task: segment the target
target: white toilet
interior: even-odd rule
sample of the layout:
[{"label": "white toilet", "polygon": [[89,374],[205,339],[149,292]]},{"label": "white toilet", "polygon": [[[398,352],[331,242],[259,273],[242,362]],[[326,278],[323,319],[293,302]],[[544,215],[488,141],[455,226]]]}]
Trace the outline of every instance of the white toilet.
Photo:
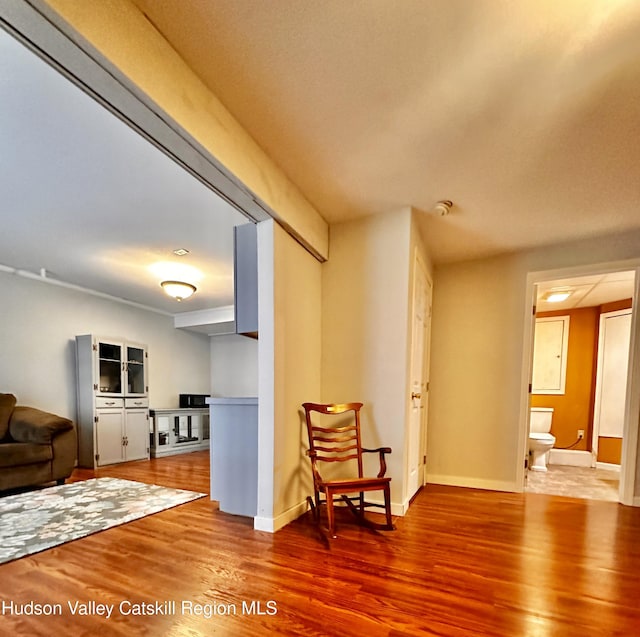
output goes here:
[{"label": "white toilet", "polygon": [[530,464],[529,468],[534,471],[539,471],[546,472],[548,460],[549,452],[555,443],[555,437],[549,433],[551,428],[553,412],[553,408],[539,407],[530,407],[530,427],[529,442]]}]

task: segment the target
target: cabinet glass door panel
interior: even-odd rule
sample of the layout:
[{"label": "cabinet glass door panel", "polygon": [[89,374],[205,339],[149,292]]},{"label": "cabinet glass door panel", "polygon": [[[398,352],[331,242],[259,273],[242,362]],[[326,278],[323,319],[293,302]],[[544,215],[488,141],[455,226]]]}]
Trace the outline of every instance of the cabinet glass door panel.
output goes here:
[{"label": "cabinet glass door panel", "polygon": [[191,429],[190,433],[192,438],[196,440],[200,440],[201,422],[201,418],[200,414],[189,415],[191,422]]},{"label": "cabinet glass door panel", "polygon": [[127,394],[146,394],[145,379],[145,364],[144,349],[137,347],[127,346],[127,363],[126,367],[127,385]]},{"label": "cabinet glass door panel", "polygon": [[157,447],[165,447],[171,445],[170,430],[170,420],[169,416],[161,416],[155,415],[154,419],[157,436]]},{"label": "cabinet glass door panel", "polygon": [[210,416],[208,413],[202,415],[202,433],[201,440],[210,440]]},{"label": "cabinet glass door panel", "polygon": [[198,440],[197,435],[193,436],[192,416],[182,415],[179,416],[175,416],[174,421],[174,439],[176,444],[181,444],[197,442]]},{"label": "cabinet glass door panel", "polygon": [[98,391],[102,394],[122,394],[122,347],[117,344],[104,343],[100,342],[98,345],[99,354],[98,359]]}]

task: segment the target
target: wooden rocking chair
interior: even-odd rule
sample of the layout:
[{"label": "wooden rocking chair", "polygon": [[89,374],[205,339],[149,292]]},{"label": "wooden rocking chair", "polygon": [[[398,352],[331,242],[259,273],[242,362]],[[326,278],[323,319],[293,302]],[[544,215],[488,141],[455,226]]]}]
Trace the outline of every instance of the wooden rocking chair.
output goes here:
[{"label": "wooden rocking chair", "polygon": [[[390,477],[384,477],[386,471],[385,454],[391,453],[391,448],[367,449],[362,448],[360,432],[360,409],[364,403],[355,402],[342,404],[326,404],[306,403],[302,405],[305,411],[309,442],[309,449],[307,453],[311,461],[315,496],[307,498],[315,521],[319,524],[320,518],[320,504],[326,504],[327,518],[330,536],[335,539],[334,497],[338,496],[345,502],[360,524],[376,529],[393,530],[390,497]],[[352,476],[346,478],[324,479],[319,467],[319,463],[349,463],[355,465]],[[379,453],[380,468],[376,477],[364,477],[363,472],[363,453]],[[386,524],[374,523],[365,517],[365,509],[371,507],[384,508],[386,516]],[[343,415],[332,428],[326,425],[323,418],[322,426],[312,423],[312,412],[327,415]],[[364,494],[371,491],[382,491],[385,505],[365,501]],[[354,412],[351,417],[347,412]]]}]

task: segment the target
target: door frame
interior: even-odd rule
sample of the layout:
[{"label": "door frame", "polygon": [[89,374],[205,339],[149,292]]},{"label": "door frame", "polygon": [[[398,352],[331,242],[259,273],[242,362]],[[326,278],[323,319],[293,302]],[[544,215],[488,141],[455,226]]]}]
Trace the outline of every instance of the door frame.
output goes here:
[{"label": "door frame", "polygon": [[430,370],[431,348],[432,318],[433,294],[433,280],[420,256],[418,255],[421,264],[424,269],[426,278],[429,284],[429,290],[427,300],[427,315],[425,325],[423,363],[424,367],[423,378],[425,400],[423,404],[423,411],[421,423],[421,453],[423,458],[422,467],[422,476],[421,483],[423,487],[427,482],[427,467],[426,462],[428,446],[427,444],[428,436],[428,422],[430,395]]},{"label": "door frame", "polygon": [[640,258],[622,261],[584,265],[575,267],[541,271],[532,271],[527,274],[526,286],[521,381],[521,394],[519,416],[518,451],[516,459],[516,484],[520,486],[519,491],[524,491],[526,477],[525,462],[528,452],[530,386],[532,375],[533,351],[533,340],[535,321],[536,286],[540,283],[560,279],[635,270],[634,293],[634,301],[632,309],[630,353],[625,408],[619,494],[619,501],[623,504],[631,506],[640,506],[640,496],[635,497],[635,480],[638,456],[640,401],[640,340],[637,305],[640,295]]}]

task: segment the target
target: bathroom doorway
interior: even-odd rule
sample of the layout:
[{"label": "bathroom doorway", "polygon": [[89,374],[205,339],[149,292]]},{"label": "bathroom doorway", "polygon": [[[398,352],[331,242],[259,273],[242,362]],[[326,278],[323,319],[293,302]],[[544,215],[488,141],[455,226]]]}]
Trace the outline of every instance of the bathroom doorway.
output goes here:
[{"label": "bathroom doorway", "polygon": [[[627,410],[631,409],[629,391],[631,375],[626,363],[632,358],[632,327],[635,323],[636,268],[635,264],[596,271],[541,273],[531,276],[532,320],[526,331],[531,337],[528,350],[530,365],[526,436],[528,440],[531,409],[552,412],[550,431],[532,436],[546,439],[544,444],[526,443],[527,465],[537,470],[525,470],[524,491],[530,492],[615,501],[633,500],[633,478],[637,440],[637,418],[635,428],[627,423]],[[631,450],[633,468],[625,472]],[[628,449],[630,431],[634,449]]]}]

